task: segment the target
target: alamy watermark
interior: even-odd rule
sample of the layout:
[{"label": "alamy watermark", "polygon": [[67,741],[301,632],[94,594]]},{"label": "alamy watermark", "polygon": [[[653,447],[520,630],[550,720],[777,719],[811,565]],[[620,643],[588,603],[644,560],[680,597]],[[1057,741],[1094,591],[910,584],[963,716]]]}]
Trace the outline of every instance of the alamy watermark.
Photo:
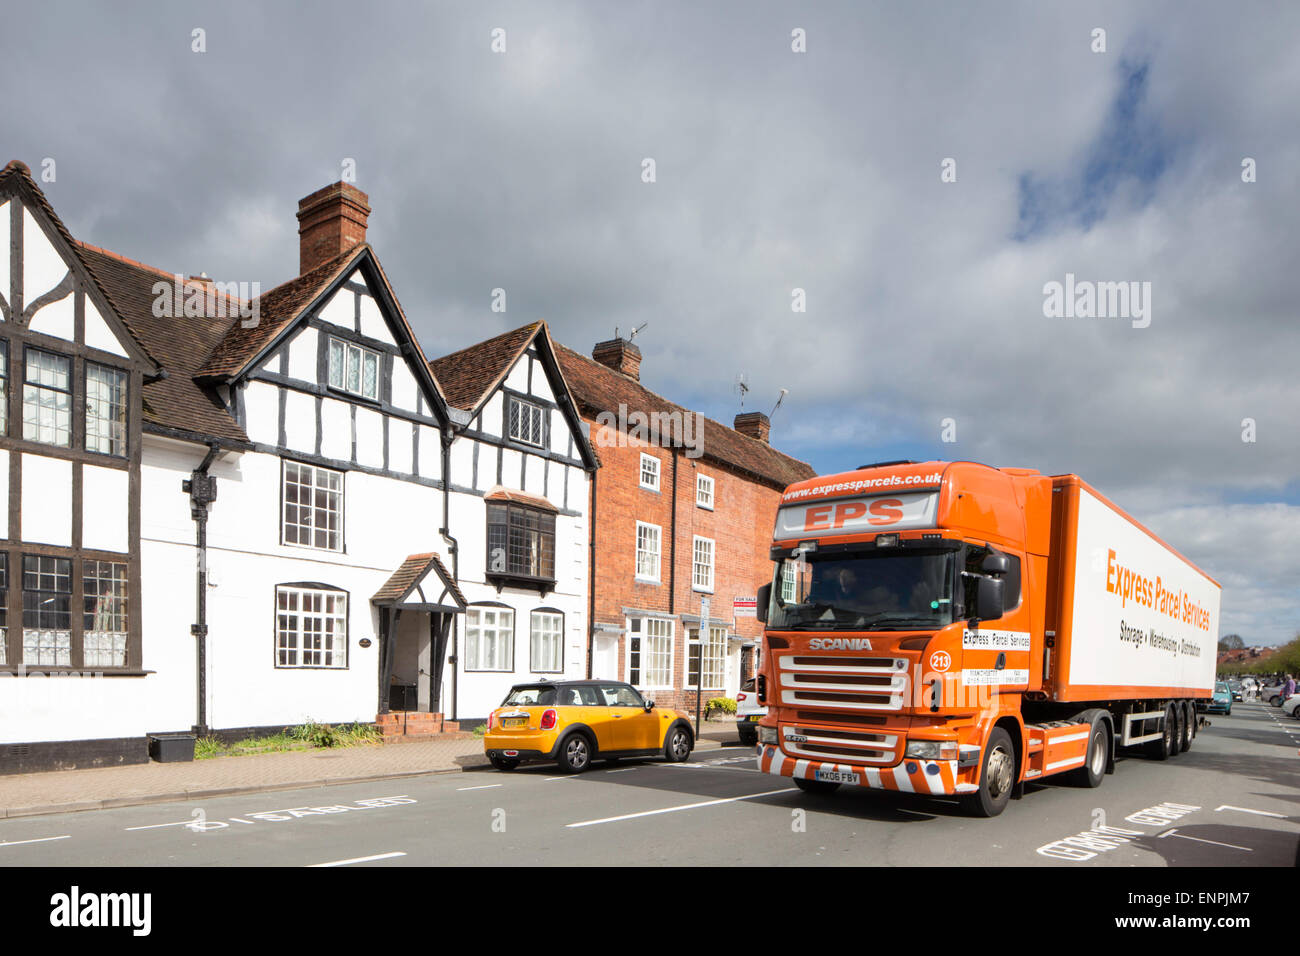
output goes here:
[{"label": "alamy watermark", "polygon": [[153,300],[152,313],[156,318],[241,318],[241,328],[257,327],[259,320],[260,282],[224,282],[212,280],[186,280],[181,274],[175,274],[172,283],[160,280],[152,286]]},{"label": "alamy watermark", "polygon": [[633,443],[658,447],[682,447],[686,449],[686,458],[697,459],[703,454],[704,417],[701,413],[681,410],[652,412],[629,410],[626,404],[620,402],[617,413],[603,410],[596,417],[596,425],[603,426],[596,435],[597,447],[628,447]]},{"label": "alamy watermark", "polygon": [[1066,273],[1065,282],[1049,281],[1043,287],[1043,316],[1051,318],[1113,318],[1130,319],[1133,328],[1147,328],[1152,320],[1152,294],[1150,281],[1102,281],[1076,280],[1074,273]]}]

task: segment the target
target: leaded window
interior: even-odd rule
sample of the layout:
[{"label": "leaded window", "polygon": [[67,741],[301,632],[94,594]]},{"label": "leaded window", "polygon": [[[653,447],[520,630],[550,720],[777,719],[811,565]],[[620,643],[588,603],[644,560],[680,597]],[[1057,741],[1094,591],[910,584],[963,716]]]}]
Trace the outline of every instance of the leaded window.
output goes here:
[{"label": "leaded window", "polygon": [[72,588],[72,563],[70,559],[41,555],[23,555],[23,663],[28,666],[71,666]]},{"label": "leaded window", "polygon": [[25,353],[25,371],[23,397],[23,439],[65,447],[71,445],[71,361],[68,357],[29,347]]},{"label": "leaded window", "polygon": [[489,502],[487,506],[488,574],[509,575],[551,581],[555,579],[555,513],[512,503]]},{"label": "leaded window", "polygon": [[86,369],[86,450],[120,457],[126,455],[127,399],[127,374],[123,371],[87,362]]}]

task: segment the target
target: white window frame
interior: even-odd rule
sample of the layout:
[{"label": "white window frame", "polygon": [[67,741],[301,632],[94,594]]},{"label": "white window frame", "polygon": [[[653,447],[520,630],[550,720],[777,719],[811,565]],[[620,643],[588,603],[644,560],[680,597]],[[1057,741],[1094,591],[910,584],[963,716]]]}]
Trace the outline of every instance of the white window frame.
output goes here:
[{"label": "white window frame", "polygon": [[697,475],[696,500],[696,506],[709,511],[714,510],[715,492],[715,482],[712,477],[704,475]]},{"label": "white window frame", "polygon": [[[692,587],[694,591],[700,592],[713,593],[715,582],[716,546],[715,540],[696,535],[693,539],[692,554]],[[701,560],[702,556],[708,560]]]},{"label": "white window frame", "polygon": [[[349,656],[348,627],[348,595],[346,591],[290,584],[275,586],[276,641],[275,668],[280,669],[347,669]],[[296,607],[281,608],[281,595],[297,597]],[[291,631],[285,624],[290,616],[297,618],[298,631]],[[314,631],[304,628],[304,621],[309,618],[318,623]],[[308,637],[319,638],[319,647],[306,647]],[[291,633],[297,638],[295,647],[288,648],[286,638]],[[307,654],[320,656],[318,660],[306,662]],[[319,607],[307,607],[309,602],[319,602]],[[292,655],[291,661],[282,659]]]},{"label": "white window frame", "polygon": [[[379,401],[383,365],[382,356],[379,352],[364,347],[348,340],[334,336],[330,336],[328,345],[329,351],[327,358],[327,379],[329,387],[373,401]],[[375,362],[374,395],[365,391],[365,361],[366,357],[373,357]],[[357,380],[358,387],[354,389],[348,386],[349,357],[352,352],[358,353]],[[338,368],[339,380],[335,381],[334,373],[333,352],[336,345],[342,349],[342,356]]]},{"label": "white window frame", "polygon": [[[705,683],[703,690],[726,690],[726,671],[728,648],[728,634],[725,626],[709,624],[709,640],[706,645],[718,647],[718,684]],[[697,690],[697,685],[691,682],[691,649],[701,645],[699,636],[702,626],[687,627],[687,651],[684,662],[683,690]],[[708,677],[704,666],[703,647],[701,647],[701,660],[700,664],[701,678]]]},{"label": "white window frame", "polygon": [[[558,610],[546,609],[538,609],[531,612],[530,619],[530,663],[531,673],[563,673],[564,645],[564,614]],[[555,642],[551,652],[554,658],[553,662],[545,660],[547,653],[545,642],[548,636]],[[539,632],[539,619],[553,619],[552,628]],[[555,666],[540,666],[551,663]]]},{"label": "white window frame", "polygon": [[[662,528],[657,525],[636,521],[635,558],[635,579],[644,583],[661,583],[662,549]],[[653,576],[642,572],[642,554],[648,559],[653,558]],[[654,546],[653,551],[648,547],[643,548],[643,540],[648,545],[652,537]]]},{"label": "white window frame", "polygon": [[[507,404],[507,434],[510,439],[533,447],[544,448],[547,438],[546,433],[545,408],[541,405],[509,394],[506,398]],[[535,430],[536,440],[516,431],[516,417],[513,412],[517,406],[521,410],[517,421],[523,426],[525,413],[528,417],[529,426],[527,430],[530,434]]]},{"label": "white window frame", "polygon": [[658,492],[661,486],[661,464],[659,459],[655,456],[644,453],[640,453],[639,482],[641,488]]},{"label": "white window frame", "polygon": [[[641,617],[627,619],[627,632],[625,671],[629,683],[641,691],[673,690],[673,671],[675,644],[675,622],[669,618]],[[631,680],[633,640],[638,641],[640,662],[638,666],[641,679],[639,683]],[[633,632],[634,621],[640,627],[639,631]],[[657,676],[663,679],[657,681],[650,679]],[[658,633],[652,633],[651,624]],[[652,659],[657,663],[649,664]]]},{"label": "white window frame", "polygon": [[[344,549],[345,473],[289,459],[282,459],[282,469],[279,519],[281,544],[290,547],[342,553]],[[335,531],[324,528],[327,542],[332,533],[336,539],[334,545],[318,546],[314,540],[318,528],[315,523],[315,516],[318,510],[313,500],[306,512],[312,523],[304,524],[301,520],[291,523],[296,529],[308,529],[311,540],[306,543],[288,540],[287,529],[289,525],[286,512],[289,505],[286,494],[289,481],[289,470],[291,466],[298,469],[311,469],[311,487],[313,499],[318,489],[335,498],[337,519]],[[318,478],[319,473],[338,476],[338,489],[332,489],[319,483]],[[296,482],[299,488],[306,487],[301,481]],[[295,506],[302,510],[303,504],[299,501]]]},{"label": "white window frame", "polygon": [[[464,672],[483,672],[514,673],[515,613],[513,608],[491,605],[472,605],[466,609]],[[484,639],[486,631],[491,632],[495,640],[490,660],[486,660]],[[486,623],[485,618],[491,614],[495,617],[491,624]]]}]

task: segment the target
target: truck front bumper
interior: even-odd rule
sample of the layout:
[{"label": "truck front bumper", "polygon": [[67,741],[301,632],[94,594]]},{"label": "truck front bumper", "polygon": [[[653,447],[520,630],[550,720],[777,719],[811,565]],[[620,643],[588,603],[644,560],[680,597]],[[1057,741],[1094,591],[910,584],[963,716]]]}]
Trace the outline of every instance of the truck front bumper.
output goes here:
[{"label": "truck front bumper", "polygon": [[852,782],[842,776],[847,774],[857,778],[857,785],[875,789],[938,795],[951,795],[972,792],[977,789],[972,768],[958,768],[958,760],[936,760],[908,758],[891,767],[873,767],[796,758],[785,754],[775,745],[762,745],[758,753],[758,764],[761,771],[775,775],[816,780],[820,771],[842,782]]}]

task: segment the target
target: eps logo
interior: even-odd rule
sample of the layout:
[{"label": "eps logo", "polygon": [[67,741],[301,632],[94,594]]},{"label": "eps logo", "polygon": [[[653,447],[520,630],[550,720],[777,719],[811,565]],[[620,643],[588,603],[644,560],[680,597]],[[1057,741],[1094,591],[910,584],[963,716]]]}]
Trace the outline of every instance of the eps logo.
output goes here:
[{"label": "eps logo", "polygon": [[931,655],[930,662],[931,669],[937,672],[946,672],[950,667],[952,662],[950,654],[945,651],[938,651]]}]

